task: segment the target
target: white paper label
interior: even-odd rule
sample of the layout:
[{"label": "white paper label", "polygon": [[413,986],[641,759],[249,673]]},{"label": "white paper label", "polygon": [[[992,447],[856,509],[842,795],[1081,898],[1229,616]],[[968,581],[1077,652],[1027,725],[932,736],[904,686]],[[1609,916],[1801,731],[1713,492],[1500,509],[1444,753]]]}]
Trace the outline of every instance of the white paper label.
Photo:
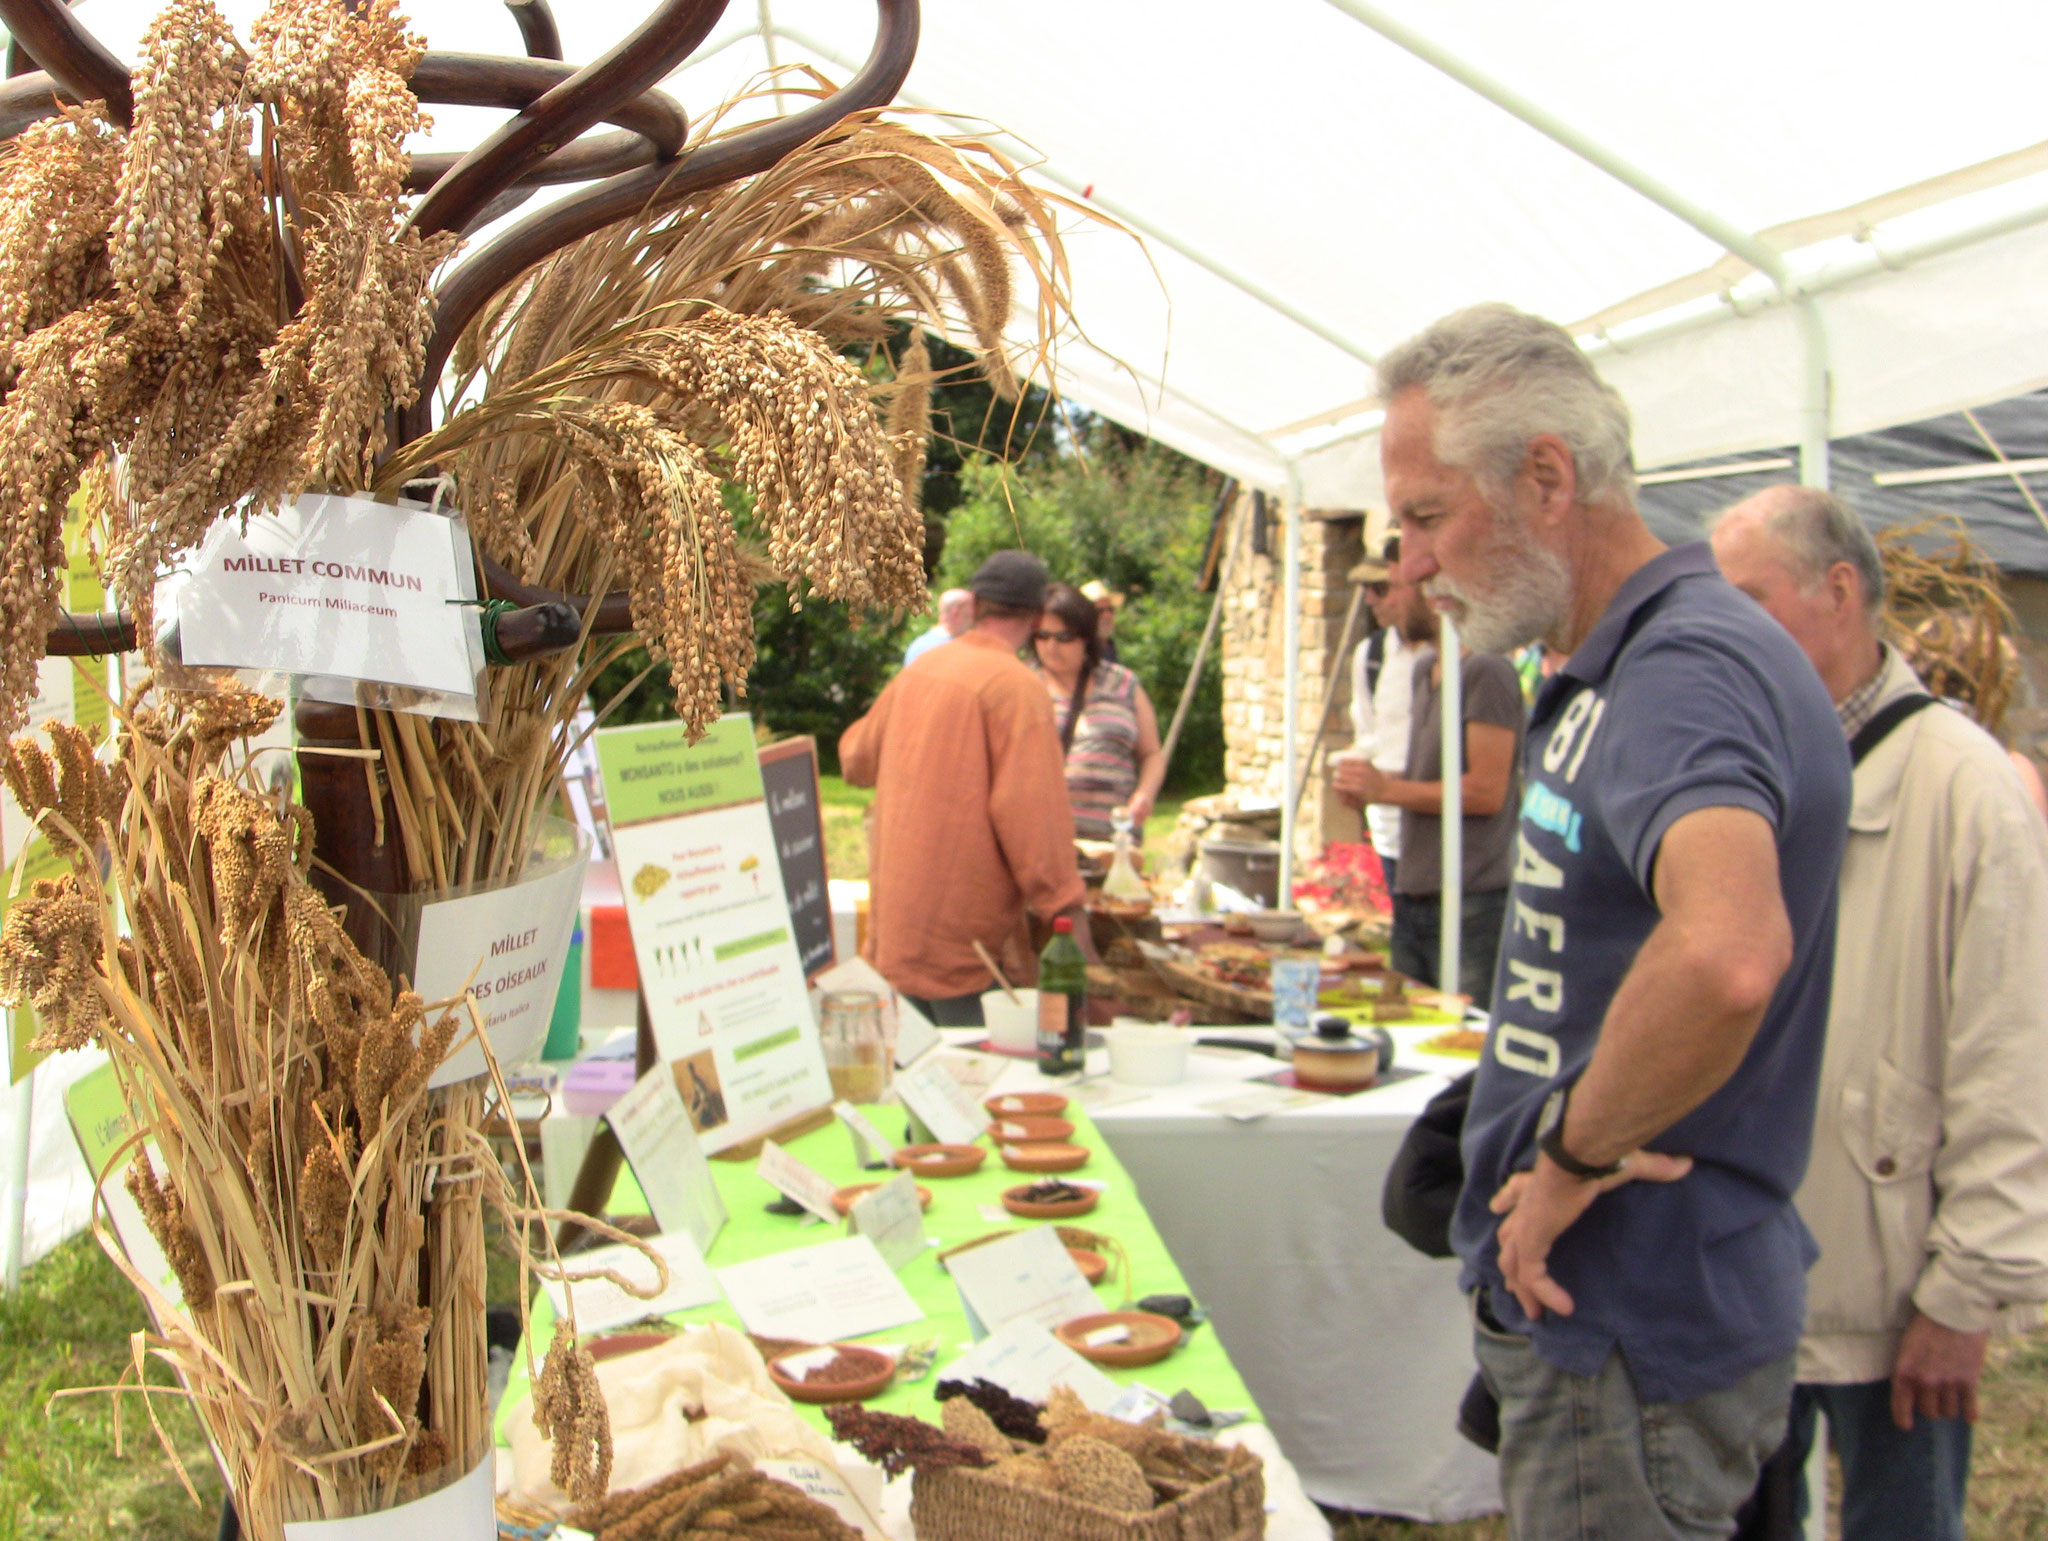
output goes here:
[{"label": "white paper label", "polygon": [[488,1453],[473,1470],[453,1484],[399,1507],[347,1519],[287,1522],[283,1526],[284,1541],[494,1541],[496,1533],[494,1456]]},{"label": "white paper label", "polygon": [[748,1331],[762,1337],[821,1343],[853,1338],[922,1320],[924,1315],[871,1241],[859,1236],[767,1255],[718,1270],[718,1282]]},{"label": "white paper label", "polygon": [[900,1270],[927,1250],[922,1209],[913,1173],[905,1171],[861,1196],[852,1206],[851,1217],[856,1232],[870,1239],[893,1269]]},{"label": "white paper label", "polygon": [[838,1188],[832,1181],[791,1154],[772,1140],[765,1140],[756,1167],[756,1174],[765,1182],[821,1219],[835,1223],[840,1217],[832,1201]]},{"label": "white paper label", "polygon": [[[544,1046],[577,917],[590,848],[587,836],[576,830],[576,855],[552,870],[506,887],[425,904],[419,918],[415,988],[428,1002],[455,996],[469,983],[500,1069],[531,1060]],[[453,1052],[431,1075],[429,1086],[439,1087],[486,1074],[483,1052],[463,1015]],[[555,825],[567,835],[570,826]]]},{"label": "white paper label", "polygon": [[[667,1261],[669,1286],[651,1299],[636,1295],[609,1278],[572,1279],[567,1285],[557,1280],[542,1281],[559,1320],[566,1315],[564,1298],[573,1303],[579,1333],[602,1331],[645,1319],[712,1303],[719,1298],[719,1287],[690,1234],[680,1233],[654,1237],[645,1244]],[[649,1291],[659,1279],[655,1265],[635,1246],[619,1243],[574,1254],[563,1262],[571,1274],[587,1274],[607,1268]]]},{"label": "white paper label", "polygon": [[941,1144],[972,1144],[989,1124],[989,1116],[948,1071],[938,1056],[929,1056],[898,1074],[894,1085],[899,1097]]},{"label": "white paper label", "polygon": [[700,1251],[707,1254],[726,1220],[727,1211],[689,1117],[670,1065],[657,1064],[605,1113],[661,1231],[690,1233]]},{"label": "white paper label", "polygon": [[898,1068],[907,1067],[941,1044],[942,1039],[935,1025],[900,995],[896,997],[898,1026],[894,1058]]},{"label": "white paper label", "polygon": [[274,515],[250,518],[245,534],[236,516],[218,521],[199,546],[177,599],[182,659],[187,665],[261,669],[389,684],[474,699],[477,662],[471,652],[460,559],[468,544],[456,519],[418,504],[382,504],[366,498],[307,494]]},{"label": "white paper label", "polygon": [[[833,1510],[844,1522],[877,1541],[885,1535],[877,1516],[881,1506],[880,1468],[862,1467],[846,1473],[813,1459],[775,1458],[758,1461],[755,1468],[769,1477],[787,1483]],[[872,1488],[871,1496],[864,1497],[859,1489],[864,1486]],[[872,1476],[873,1482],[858,1482],[859,1476]]]},{"label": "white paper label", "polygon": [[1053,1227],[1035,1227],[951,1256],[946,1264],[970,1313],[992,1330],[1023,1319],[1049,1330],[1075,1318],[1101,1312],[1101,1304]]},{"label": "white paper label", "polygon": [[896,1148],[859,1109],[843,1100],[833,1104],[833,1111],[853,1139],[856,1163],[864,1169],[878,1163],[887,1164],[894,1155]]},{"label": "white paper label", "polygon": [[1075,1393],[1091,1411],[1105,1411],[1122,1396],[1122,1388],[1093,1365],[1056,1339],[1047,1328],[1019,1319],[992,1332],[943,1372],[941,1379],[965,1381],[984,1378],[1024,1400],[1043,1404],[1054,1386],[1064,1386]]}]

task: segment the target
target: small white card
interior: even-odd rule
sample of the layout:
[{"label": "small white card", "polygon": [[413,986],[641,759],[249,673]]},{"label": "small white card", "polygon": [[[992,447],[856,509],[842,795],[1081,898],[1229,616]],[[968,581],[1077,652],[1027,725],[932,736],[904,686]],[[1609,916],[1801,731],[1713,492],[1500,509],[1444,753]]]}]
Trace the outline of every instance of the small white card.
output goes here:
[{"label": "small white card", "polygon": [[761,1179],[820,1219],[835,1223],[840,1218],[832,1200],[838,1188],[832,1181],[791,1154],[772,1140],[765,1140],[756,1167],[756,1173]]},{"label": "small white card", "polygon": [[689,1232],[701,1252],[708,1254],[728,1215],[669,1063],[658,1063],[609,1109],[605,1115],[662,1232]]},{"label": "small white card", "polygon": [[[607,1330],[650,1317],[664,1315],[712,1303],[720,1297],[718,1285],[691,1235],[685,1232],[653,1237],[645,1244],[667,1261],[669,1286],[654,1298],[640,1298],[609,1278],[542,1281],[558,1318],[566,1316],[565,1305],[572,1302],[579,1333]],[[620,1243],[573,1254],[564,1264],[573,1275],[607,1268],[650,1290],[659,1278],[654,1264],[636,1246]]]},{"label": "small white card", "polygon": [[718,1270],[718,1282],[748,1331],[762,1337],[822,1343],[857,1337],[922,1320],[924,1315],[870,1239],[857,1236],[764,1256]]},{"label": "small white card", "polygon": [[993,1330],[1023,1319],[1049,1330],[1075,1318],[1102,1312],[1101,1304],[1052,1226],[1039,1226],[952,1255],[946,1264],[972,1317]]},{"label": "small white card", "polygon": [[895,997],[897,1004],[897,1036],[894,1058],[898,1069],[910,1066],[943,1041],[935,1025],[914,1006],[899,995]]},{"label": "small white card", "polygon": [[[427,1002],[454,997],[467,985],[474,996],[493,1055],[504,1071],[533,1059],[544,1045],[563,975],[580,903],[590,847],[588,837],[557,821],[563,849],[572,853],[530,879],[491,890],[428,903],[420,909],[414,987]],[[460,1026],[451,1054],[431,1073],[429,1086],[435,1088],[484,1075],[487,1066],[466,1012],[458,1009]]]},{"label": "small white card", "polygon": [[1063,1386],[1075,1393],[1091,1411],[1104,1412],[1121,1398],[1124,1389],[1085,1359],[1058,1341],[1048,1329],[1020,1318],[990,1333],[944,1371],[940,1379],[968,1382],[980,1377],[1000,1386],[1022,1400],[1044,1404],[1054,1386]]},{"label": "small white card", "polygon": [[861,1196],[852,1206],[851,1217],[856,1233],[869,1238],[893,1268],[899,1271],[926,1251],[922,1209],[913,1173],[904,1171]]},{"label": "small white card", "polygon": [[369,681],[435,693],[468,708],[435,713],[476,719],[476,679],[483,662],[472,586],[463,582],[470,541],[459,519],[415,503],[388,504],[361,497],[307,494],[286,505],[275,516],[218,520],[187,564],[189,574],[176,595],[182,661],[187,665],[255,669],[354,681]]},{"label": "small white card", "polygon": [[810,1458],[772,1458],[755,1462],[756,1469],[773,1479],[783,1481],[833,1510],[843,1521],[874,1541],[885,1541],[880,1519],[884,1475],[880,1468],[863,1464],[844,1470]]},{"label": "small white card", "polygon": [[887,1164],[894,1155],[896,1148],[859,1109],[844,1100],[833,1103],[833,1111],[853,1140],[856,1163],[864,1169],[877,1164]]},{"label": "small white card", "polygon": [[894,1085],[901,1101],[932,1134],[939,1143],[970,1144],[980,1137],[989,1123],[989,1115],[947,1070],[940,1056],[928,1056],[898,1074]]}]

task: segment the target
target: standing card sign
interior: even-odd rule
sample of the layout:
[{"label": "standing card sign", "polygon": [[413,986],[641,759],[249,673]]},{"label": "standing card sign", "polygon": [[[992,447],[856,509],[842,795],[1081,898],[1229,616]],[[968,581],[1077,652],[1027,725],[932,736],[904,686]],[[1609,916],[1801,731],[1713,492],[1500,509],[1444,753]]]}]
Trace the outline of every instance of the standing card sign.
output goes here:
[{"label": "standing card sign", "polygon": [[[425,903],[419,913],[413,987],[429,1002],[452,998],[467,988],[475,999],[484,1032],[502,1069],[532,1060],[543,1047],[568,957],[590,851],[589,835],[563,820],[543,820],[526,871],[509,882]],[[484,1052],[468,1022],[462,1023],[449,1056],[433,1071],[429,1084],[435,1088],[486,1074]]]},{"label": "standing card sign", "polygon": [[302,696],[476,722],[484,660],[474,564],[467,529],[460,517],[416,503],[383,503],[361,497],[307,494],[270,516],[218,521],[180,571],[159,585],[159,612],[176,616],[175,658],[185,665],[298,676]]},{"label": "standing card sign", "polygon": [[694,746],[680,723],[655,723],[598,731],[595,743],[642,992],[659,1057],[672,1064],[702,1146],[713,1154],[744,1144],[831,1103],[833,1094],[790,917],[752,724],[745,715],[729,715]]},{"label": "standing card sign", "polygon": [[180,1282],[125,1184],[125,1175],[139,1148],[154,1153],[152,1145],[132,1143],[139,1122],[124,1097],[114,1065],[104,1064],[70,1085],[63,1094],[66,1117],[118,1243],[130,1262],[164,1300],[175,1306],[183,1301]]},{"label": "standing card sign", "polygon": [[764,787],[795,938],[807,978],[833,965],[836,958],[824,847],[824,836],[816,744],[812,738],[800,737],[765,746],[759,751]]},{"label": "standing card sign", "polygon": [[690,1120],[671,1065],[655,1064],[604,1114],[662,1232],[689,1233],[702,1254],[709,1251],[728,1214]]}]

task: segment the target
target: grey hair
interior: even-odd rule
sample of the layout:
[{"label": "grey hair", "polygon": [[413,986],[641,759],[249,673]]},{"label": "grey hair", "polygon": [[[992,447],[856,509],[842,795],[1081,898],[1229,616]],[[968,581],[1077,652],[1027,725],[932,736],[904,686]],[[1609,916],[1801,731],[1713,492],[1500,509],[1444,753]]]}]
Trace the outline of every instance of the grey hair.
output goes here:
[{"label": "grey hair", "polygon": [[1444,463],[1467,470],[1497,494],[1521,469],[1532,437],[1555,434],[1571,449],[1581,503],[1618,502],[1633,508],[1636,494],[1629,409],[1561,326],[1502,304],[1484,304],[1450,314],[1390,351],[1377,364],[1380,400],[1387,403],[1409,388],[1421,387],[1438,410],[1436,453]]},{"label": "grey hair", "polygon": [[1857,575],[1873,625],[1885,599],[1886,583],[1881,553],[1867,527],[1842,499],[1824,489],[1789,484],[1773,487],[1725,510],[1712,521],[1714,528],[1738,509],[1752,511],[1765,533],[1780,543],[1800,583],[1809,589],[1820,582],[1836,563],[1848,563]]}]

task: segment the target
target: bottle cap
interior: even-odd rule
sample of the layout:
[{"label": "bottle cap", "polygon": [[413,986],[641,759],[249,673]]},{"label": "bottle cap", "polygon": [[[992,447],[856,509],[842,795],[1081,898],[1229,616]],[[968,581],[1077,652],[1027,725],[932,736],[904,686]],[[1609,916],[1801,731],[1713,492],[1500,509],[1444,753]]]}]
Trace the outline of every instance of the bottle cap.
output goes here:
[{"label": "bottle cap", "polygon": [[1055,918],[1053,922],[1053,929],[1056,934],[1072,933],[1073,923],[1071,917],[1063,915]]}]

